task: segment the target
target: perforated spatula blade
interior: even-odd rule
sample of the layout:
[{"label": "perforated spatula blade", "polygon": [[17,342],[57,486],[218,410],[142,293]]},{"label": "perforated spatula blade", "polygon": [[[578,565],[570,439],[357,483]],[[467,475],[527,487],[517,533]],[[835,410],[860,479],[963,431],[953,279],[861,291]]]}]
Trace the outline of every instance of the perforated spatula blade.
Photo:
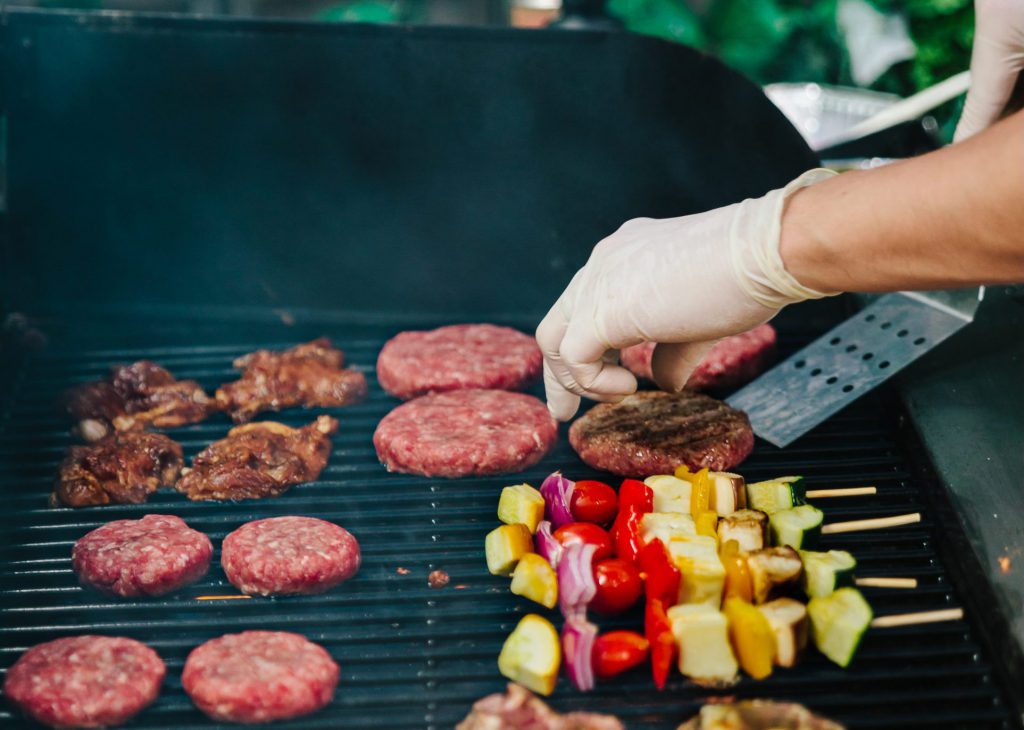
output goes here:
[{"label": "perforated spatula blade", "polygon": [[859,312],[751,383],[727,399],[730,405],[746,412],[757,435],[779,447],[784,447],[917,359],[972,321],[984,288],[929,292],[902,292],[882,296]]}]

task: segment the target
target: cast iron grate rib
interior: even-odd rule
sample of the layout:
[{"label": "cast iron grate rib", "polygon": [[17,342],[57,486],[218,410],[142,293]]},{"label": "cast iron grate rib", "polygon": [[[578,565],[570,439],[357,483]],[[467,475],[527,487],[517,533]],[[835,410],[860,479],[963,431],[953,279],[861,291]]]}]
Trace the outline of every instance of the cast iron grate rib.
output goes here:
[{"label": "cast iron grate rib", "polygon": [[[257,347],[285,347],[300,341],[274,338],[223,345],[51,351],[28,361],[11,408],[0,423],[0,485],[4,501],[0,593],[0,666],[5,669],[30,645],[60,636],[89,632],[129,635],[153,646],[168,663],[168,678],[159,701],[130,725],[139,728],[219,727],[190,706],[178,679],[187,651],[211,637],[248,628],[293,630],[323,644],[341,665],[342,679],[334,702],[322,712],[275,728],[451,728],[476,699],[504,687],[494,664],[503,639],[532,604],[507,592],[507,580],[487,575],[482,553],[483,536],[496,525],[496,499],[501,486],[525,480],[535,484],[556,467],[577,478],[599,475],[580,463],[564,437],[544,463],[520,475],[449,482],[386,473],[376,460],[370,439],[377,422],[396,402],[381,391],[372,372],[379,346],[402,325],[389,327],[322,328],[370,378],[370,398],[362,405],[328,411],[341,420],[330,463],[317,482],[295,487],[279,499],[233,503],[191,503],[175,492],[161,491],[145,505],[50,510],[45,504],[57,463],[72,438],[54,399],[72,384],[103,376],[109,365],[148,357],[166,366],[179,377],[199,380],[208,390],[235,377],[230,360]],[[78,587],[70,566],[70,548],[77,538],[105,521],[162,512],[178,515],[219,543],[225,534],[249,519],[286,514],[304,514],[337,521],[359,537],[364,564],[357,578],[326,595],[269,600],[196,601],[197,596],[237,594],[218,566],[219,551],[206,579],[166,598],[115,601]],[[843,672],[812,653],[802,666],[759,683],[745,678],[729,695],[798,700],[855,728],[1005,728],[1010,722],[991,668],[966,621],[870,632],[853,667]],[[895,442],[895,418],[878,395],[847,409],[783,452],[761,442],[740,471],[751,480],[791,473],[804,474],[813,486],[878,485],[878,498],[855,498],[822,503],[829,521],[923,511],[921,524],[877,533],[829,536],[825,546],[848,549],[858,557],[861,575],[917,576],[921,588],[911,591],[864,590],[878,615],[961,605],[933,545],[938,536],[921,492]],[[640,670],[603,684],[590,696],[574,692],[563,678],[551,703],[558,708],[614,712],[632,728],[675,728],[712,695],[675,676],[666,692],[654,692],[647,672]],[[224,415],[170,432],[190,457],[231,427]],[[310,421],[315,410],[261,415],[295,425]],[[448,571],[452,582],[444,589],[429,589],[426,575],[436,567]],[[641,625],[638,614],[599,622],[603,629]],[[0,707],[0,728],[24,726],[25,720]],[[810,337],[782,336],[782,349],[793,349]]]}]

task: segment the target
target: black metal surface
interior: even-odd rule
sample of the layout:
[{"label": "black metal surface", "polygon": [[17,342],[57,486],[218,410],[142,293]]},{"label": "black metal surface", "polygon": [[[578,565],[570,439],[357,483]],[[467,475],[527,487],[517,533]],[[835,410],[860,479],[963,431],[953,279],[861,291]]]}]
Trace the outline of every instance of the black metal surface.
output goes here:
[{"label": "black metal surface", "polygon": [[[107,320],[89,332],[66,333],[55,346],[26,360],[12,386],[16,397],[0,424],[0,487],[3,491],[3,561],[0,588],[0,666],[6,668],[27,646],[62,635],[95,632],[133,636],[152,645],[168,663],[169,675],[161,698],[131,725],[148,728],[214,727],[188,704],[178,677],[187,651],[209,637],[246,628],[289,629],[322,643],[342,666],[342,679],[334,702],[321,713],[279,727],[328,728],[451,728],[477,697],[502,688],[495,661],[502,641],[522,613],[539,608],[507,592],[507,580],[487,575],[482,552],[483,536],[497,524],[495,509],[500,486],[525,480],[534,484],[555,467],[578,479],[594,473],[579,463],[564,438],[544,463],[522,475],[445,482],[386,473],[376,460],[369,440],[378,419],[396,403],[378,389],[372,367],[381,343],[405,324],[303,323],[243,327],[213,320],[191,328],[154,319],[149,331]],[[109,364],[147,356],[211,388],[232,378],[231,358],[256,347],[284,346],[318,334],[329,334],[369,376],[372,391],[366,404],[334,411],[342,423],[329,466],[316,483],[296,487],[278,499],[230,504],[189,502],[174,492],[161,492],[146,505],[67,510],[45,507],[57,460],[72,439],[52,400],[70,384],[102,375]],[[73,540],[105,521],[149,512],[177,513],[216,542],[247,519],[280,514],[308,514],[338,521],[358,536],[364,551],[364,565],[357,578],[324,596],[273,600],[196,601],[196,596],[234,594],[217,565],[202,582],[164,599],[115,601],[78,587],[69,566]],[[861,575],[917,576],[921,584],[916,591],[864,591],[878,615],[962,605],[936,552],[936,541],[944,539],[926,505],[926,482],[911,474],[896,442],[898,410],[890,394],[882,392],[851,407],[783,452],[761,442],[739,471],[751,479],[801,472],[815,487],[877,484],[879,496],[820,503],[831,521],[923,510],[922,524],[881,532],[829,537],[825,546],[849,549],[858,557]],[[853,666],[844,672],[813,653],[803,665],[759,683],[745,678],[729,695],[798,700],[854,727],[999,728],[1012,726],[992,669],[967,621],[870,632]],[[562,679],[551,703],[562,710],[583,708],[616,713],[632,728],[673,728],[713,694],[674,677],[665,693],[655,692],[645,671],[636,671],[580,696]],[[230,425],[219,416],[205,423],[171,431],[190,455],[223,434]],[[445,589],[429,589],[425,577],[434,567],[449,571],[452,581]],[[782,331],[783,349],[792,349],[814,333],[796,327]],[[312,413],[292,409],[278,419],[293,425],[312,420]],[[604,628],[640,624],[638,614],[599,624]],[[21,721],[3,708],[0,727],[20,727]]]}]

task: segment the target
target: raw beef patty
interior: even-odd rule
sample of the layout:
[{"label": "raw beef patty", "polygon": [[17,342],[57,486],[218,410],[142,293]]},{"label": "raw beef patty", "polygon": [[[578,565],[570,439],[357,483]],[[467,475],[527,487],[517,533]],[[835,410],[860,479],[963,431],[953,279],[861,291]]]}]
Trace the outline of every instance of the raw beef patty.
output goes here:
[{"label": "raw beef patty", "polygon": [[514,329],[488,324],[464,324],[442,327],[434,330],[402,332],[387,342],[381,350],[376,367],[378,380],[385,391],[399,398],[408,399],[429,393],[474,388],[512,390],[521,390],[539,377],[542,365],[542,355],[533,338]]},{"label": "raw beef patty", "polygon": [[460,390],[424,396],[394,408],[378,425],[373,439],[378,457],[388,470],[418,474],[430,477],[457,477],[517,472],[537,463],[553,445],[557,437],[557,427],[544,404],[532,396],[498,390]]},{"label": "raw beef patty", "polygon": [[354,575],[360,566],[360,549],[357,541],[347,530],[333,523],[311,517],[285,516],[249,522],[229,534],[223,541],[221,563],[230,582],[245,593],[262,595],[285,594],[312,594],[324,592],[338,585]]},{"label": "raw beef patty", "polygon": [[644,477],[656,474],[671,474],[680,464],[692,469],[707,467],[713,470],[727,470],[743,461],[753,449],[754,436],[746,414],[708,396],[688,391],[673,394],[655,391],[635,393],[616,404],[599,404],[572,424],[569,433],[570,442],[584,462],[595,468],[630,477]]}]

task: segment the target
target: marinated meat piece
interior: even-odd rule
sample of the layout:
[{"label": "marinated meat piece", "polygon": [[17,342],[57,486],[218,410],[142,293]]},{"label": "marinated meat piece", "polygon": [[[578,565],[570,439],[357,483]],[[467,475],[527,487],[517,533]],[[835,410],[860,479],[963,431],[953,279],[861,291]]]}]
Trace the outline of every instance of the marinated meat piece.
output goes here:
[{"label": "marinated meat piece", "polygon": [[59,473],[50,502],[51,506],[64,505],[74,507],[109,504],[142,503],[159,487],[174,485],[184,464],[181,446],[163,434],[137,431],[110,434],[94,444],[72,447],[59,467]]},{"label": "marinated meat piece", "polygon": [[328,416],[319,416],[314,422],[297,429],[280,423],[267,421],[237,426],[230,430],[226,438],[212,444],[195,456],[191,468],[185,471],[175,487],[193,500],[234,500],[278,496],[295,484],[315,480],[327,464],[331,449],[330,436],[337,431],[339,421]]},{"label": "marinated meat piece", "polygon": [[244,370],[240,380],[223,385],[216,391],[216,401],[238,423],[248,422],[259,412],[269,410],[278,411],[291,407],[341,407],[361,401],[367,395],[367,383],[364,375],[356,370],[343,368],[344,356],[342,351],[332,347],[330,340],[323,337],[281,352],[260,350],[236,359],[233,366]]},{"label": "marinated meat piece", "polygon": [[677,393],[646,391],[633,394],[615,404],[599,404],[573,423],[569,432],[569,441],[585,463],[595,468],[630,477],[645,477],[657,474],[671,474],[680,464],[692,469],[708,468],[715,471],[725,471],[743,461],[753,449],[754,435],[746,414],[708,396],[688,391]]},{"label": "marinated meat piece", "polygon": [[575,712],[562,715],[553,710],[541,700],[519,685],[510,682],[507,694],[492,694],[477,701],[469,715],[456,726],[456,730],[624,730],[623,724],[615,717],[593,713]]},{"label": "marinated meat piece", "polygon": [[142,360],[126,366],[113,367],[108,380],[85,383],[69,392],[66,399],[68,411],[79,420],[79,431],[87,441],[97,441],[113,429],[119,431],[140,430],[146,426],[169,428],[202,421],[218,407],[195,380],[177,381],[170,372],[150,361]]},{"label": "marinated meat piece", "polygon": [[766,700],[747,700],[731,704],[705,705],[699,715],[680,726],[677,730],[844,730],[842,725],[815,715],[799,704],[777,702]]}]

